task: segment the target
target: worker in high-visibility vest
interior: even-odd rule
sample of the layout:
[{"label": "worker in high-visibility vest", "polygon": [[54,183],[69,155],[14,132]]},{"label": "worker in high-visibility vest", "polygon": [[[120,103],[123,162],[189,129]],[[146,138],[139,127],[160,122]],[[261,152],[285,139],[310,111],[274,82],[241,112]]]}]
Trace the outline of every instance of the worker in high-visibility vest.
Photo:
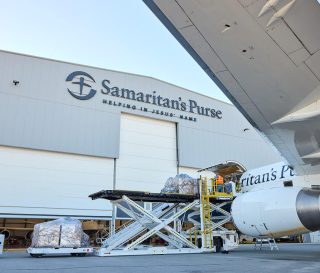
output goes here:
[{"label": "worker in high-visibility vest", "polygon": [[223,183],[224,185],[223,177],[218,175],[216,179],[217,191],[219,192],[223,192]]}]

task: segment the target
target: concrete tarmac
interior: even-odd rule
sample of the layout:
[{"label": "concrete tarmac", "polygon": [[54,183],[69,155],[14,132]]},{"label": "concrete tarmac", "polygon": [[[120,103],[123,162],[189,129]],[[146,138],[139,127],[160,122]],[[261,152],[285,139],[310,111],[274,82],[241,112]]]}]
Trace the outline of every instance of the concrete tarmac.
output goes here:
[{"label": "concrete tarmac", "polygon": [[33,258],[23,252],[5,252],[0,258],[0,273],[49,273],[53,272],[62,273],[120,273],[124,272],[129,273],[196,273],[223,272],[256,273],[278,272],[276,273],[320,273],[320,244],[279,244],[280,251],[272,251],[266,248],[262,250],[254,250],[253,245],[244,245],[228,254],[213,253],[209,254],[160,255],[148,256],[97,257],[93,256],[81,257],[73,257],[69,256]]}]

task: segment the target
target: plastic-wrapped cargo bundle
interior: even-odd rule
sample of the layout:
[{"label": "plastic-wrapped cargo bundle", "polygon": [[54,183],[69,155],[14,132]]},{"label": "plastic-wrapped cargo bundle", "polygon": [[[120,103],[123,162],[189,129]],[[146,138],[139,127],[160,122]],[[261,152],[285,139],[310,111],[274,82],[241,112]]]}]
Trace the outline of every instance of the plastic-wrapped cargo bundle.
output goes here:
[{"label": "plastic-wrapped cargo bundle", "polygon": [[169,177],[166,182],[164,187],[161,191],[161,193],[177,193],[178,191],[178,186],[176,182],[175,182],[173,177]]},{"label": "plastic-wrapped cargo bundle", "polygon": [[63,223],[61,225],[60,247],[79,247],[81,246],[82,230],[81,222],[79,220],[75,220],[68,218],[69,219],[64,219]]},{"label": "plastic-wrapped cargo bundle", "polygon": [[83,232],[81,223],[79,220],[70,218],[61,218],[56,220],[48,222],[37,224],[34,226],[34,230],[32,238],[32,242],[31,246],[36,248],[47,247],[51,247],[56,248],[60,247],[67,248],[81,247],[88,246],[89,244],[88,236]]},{"label": "plastic-wrapped cargo bundle", "polygon": [[190,194],[197,194],[198,192],[198,183],[197,179],[195,179],[186,174],[180,174],[173,177],[175,178],[170,177],[165,184],[164,188],[160,191],[163,193],[171,193]]},{"label": "plastic-wrapped cargo bundle", "polygon": [[178,192],[182,194],[194,194],[198,193],[197,188],[198,190],[197,183],[197,179],[195,179],[186,174],[180,174],[175,177],[178,181]]},{"label": "plastic-wrapped cargo bundle", "polygon": [[45,222],[47,223],[35,224],[34,229],[32,237],[32,242],[31,246],[34,247],[48,247],[55,248],[59,247],[60,239],[60,225],[51,224],[51,222]]},{"label": "plastic-wrapped cargo bundle", "polygon": [[90,240],[89,235],[88,235],[84,232],[82,232],[81,243],[81,247],[88,247],[90,244]]}]

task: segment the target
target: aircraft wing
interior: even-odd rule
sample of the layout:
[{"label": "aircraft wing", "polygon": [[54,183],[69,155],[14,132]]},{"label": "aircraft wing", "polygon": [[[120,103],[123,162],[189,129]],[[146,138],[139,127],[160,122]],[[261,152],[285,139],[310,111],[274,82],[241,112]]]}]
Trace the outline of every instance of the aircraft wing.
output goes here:
[{"label": "aircraft wing", "polygon": [[215,82],[233,103],[252,124],[266,135],[281,153],[294,168],[297,174],[311,174],[320,173],[320,4],[315,0],[157,0],[143,0],[147,5]]}]

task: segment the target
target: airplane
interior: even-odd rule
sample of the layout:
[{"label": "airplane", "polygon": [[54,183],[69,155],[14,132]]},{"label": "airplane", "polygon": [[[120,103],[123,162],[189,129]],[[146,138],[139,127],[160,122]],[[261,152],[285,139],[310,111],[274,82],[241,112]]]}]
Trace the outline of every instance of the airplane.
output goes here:
[{"label": "airplane", "polygon": [[307,233],[319,230],[320,226],[320,221],[319,198],[320,194],[319,175],[313,186],[313,181],[308,181],[306,176],[300,176],[295,174],[291,166],[282,161],[277,163],[265,166],[244,172],[240,178],[241,192],[233,202],[231,208],[231,212],[234,224],[241,233],[255,237],[278,238],[282,237]]},{"label": "airplane", "polygon": [[[236,198],[232,205],[232,215],[235,224],[242,233],[258,237],[278,237],[320,230],[320,105],[320,30],[320,3],[314,0],[144,0],[145,3],[246,118],[262,134],[267,137],[288,163],[284,163],[287,177],[281,179],[281,162],[276,166],[269,166],[261,172],[257,170],[244,173],[243,178],[243,193]],[[273,180],[276,171],[280,178]],[[291,175],[292,168],[296,175]]]}]

